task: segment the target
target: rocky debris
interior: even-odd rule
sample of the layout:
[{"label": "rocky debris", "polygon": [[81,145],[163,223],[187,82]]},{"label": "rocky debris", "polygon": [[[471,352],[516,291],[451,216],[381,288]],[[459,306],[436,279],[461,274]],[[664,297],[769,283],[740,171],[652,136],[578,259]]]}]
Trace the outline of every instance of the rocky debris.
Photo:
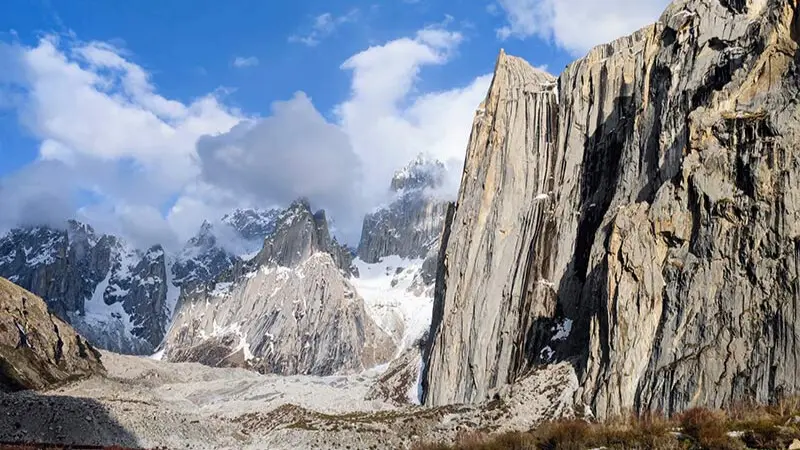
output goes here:
[{"label": "rocky debris", "polygon": [[[432,408],[407,407],[397,408],[383,402],[363,399],[377,374],[366,373],[345,377],[270,376],[239,369],[219,369],[184,363],[177,364],[104,353],[103,359],[108,367],[108,377],[95,377],[38,395],[24,393],[0,394],[0,442],[29,437],[33,440],[58,444],[119,445],[148,448],[334,449],[409,448],[417,442],[452,441],[457,436],[473,429],[493,430],[528,429],[546,418],[528,414],[517,422],[510,421],[511,416],[518,413],[516,406],[505,397],[481,405]],[[558,396],[545,390],[542,396],[528,395],[525,400],[544,405],[548,398]],[[541,377],[563,382],[557,369],[541,372]]]},{"label": "rocky debris", "polygon": [[[48,445],[20,445],[19,450],[51,448],[58,449],[57,445],[63,445],[70,449],[80,449],[84,448],[99,449],[108,446],[132,448],[140,448],[136,438],[111,417],[102,403],[94,399],[76,398],[26,393],[18,393],[10,395],[0,393],[0,442],[29,443],[44,443]],[[3,448],[17,448],[0,445]]]},{"label": "rocky debris", "polygon": [[120,239],[109,235],[97,235],[90,226],[69,220],[65,230],[37,227],[13,230],[0,240],[0,274],[45,299],[50,309],[75,327],[99,347],[126,353],[143,354],[151,352],[162,341],[169,318],[167,271],[163,250],[159,245],[144,252],[133,249]]},{"label": "rocky debris", "polygon": [[422,368],[422,351],[421,344],[407,349],[391,362],[385,372],[381,374],[365,397],[368,400],[380,400],[396,406],[406,406],[420,403],[420,391],[419,387]]},{"label": "rocky debris", "polygon": [[390,188],[393,200],[389,205],[365,217],[358,252],[359,259],[371,264],[378,263],[382,257],[393,255],[409,259],[425,258],[431,249],[438,248],[438,239],[442,229],[446,202],[440,199],[435,190],[441,187],[446,173],[446,167],[440,162],[420,155],[406,167],[396,173],[390,184]]},{"label": "rocky debris", "polygon": [[[104,372],[99,353],[67,324],[50,312],[42,299],[3,278],[0,278],[0,390],[5,392],[32,389],[44,389]],[[11,411],[3,408],[0,411]]]},{"label": "rocky debris", "polygon": [[430,405],[481,401],[499,387],[519,379],[529,368],[569,360],[581,375],[578,396],[601,419],[627,411],[659,410],[669,414],[694,406],[723,407],[742,401],[768,402],[800,392],[800,359],[797,280],[798,166],[800,75],[800,14],[796,3],[779,0],[724,2],[709,0],[676,0],[653,26],[598,48],[566,68],[557,82],[517,59],[501,54],[490,93],[474,124],[457,209],[446,230],[426,377],[426,400]]}]

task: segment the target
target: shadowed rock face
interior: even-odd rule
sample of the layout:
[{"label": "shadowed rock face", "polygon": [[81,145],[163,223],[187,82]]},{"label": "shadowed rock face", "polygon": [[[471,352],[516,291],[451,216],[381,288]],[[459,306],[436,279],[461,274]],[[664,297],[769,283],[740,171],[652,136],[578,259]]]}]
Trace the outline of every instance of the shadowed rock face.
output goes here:
[{"label": "shadowed rock face", "polygon": [[45,389],[66,382],[105,372],[98,352],[67,324],[48,311],[46,304],[42,299],[0,277],[0,392],[15,391],[29,389]]},{"label": "shadowed rock face", "polygon": [[763,402],[800,391],[798,244],[800,237],[800,151],[800,69],[797,3],[780,0],[719,1],[715,0],[679,0],[670,5],[657,24],[597,49],[569,66],[557,81],[517,59],[501,54],[491,90],[474,123],[457,209],[446,227],[426,375],[425,401],[432,405],[481,401],[535,367],[569,360],[577,370],[582,385],[575,399],[586,403],[602,419],[630,409],[674,412],[696,405],[721,407],[746,398]]},{"label": "shadowed rock face", "polygon": [[97,234],[89,225],[69,220],[65,230],[37,227],[15,229],[5,236],[0,237],[0,275],[42,297],[53,312],[68,322],[99,347],[118,352],[134,354],[149,354],[163,339],[169,319],[170,312],[167,306],[167,270],[163,248],[156,246],[144,252],[132,248],[115,236]]}]

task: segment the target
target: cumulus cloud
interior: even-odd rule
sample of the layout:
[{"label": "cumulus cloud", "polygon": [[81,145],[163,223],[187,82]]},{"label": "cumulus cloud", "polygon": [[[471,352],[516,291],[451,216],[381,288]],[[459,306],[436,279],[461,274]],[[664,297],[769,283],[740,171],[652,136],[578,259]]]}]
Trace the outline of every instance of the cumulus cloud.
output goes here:
[{"label": "cumulus cloud", "polygon": [[476,107],[485,96],[490,80],[490,75],[480,76],[467,86],[447,91],[416,94],[415,86],[421,71],[425,67],[445,64],[454,54],[462,39],[461,34],[438,28],[429,28],[419,31],[414,38],[403,38],[370,48],[348,59],[341,67],[351,71],[353,77],[351,98],[337,107],[337,114],[344,129],[351,138],[355,151],[368,169],[364,175],[365,185],[377,187],[367,192],[370,204],[379,204],[387,198],[386,186],[393,173],[419,153],[425,153],[459,169],[452,172],[454,177],[459,178],[469,135],[469,129]]},{"label": "cumulus cloud", "polygon": [[243,68],[254,67],[259,65],[259,59],[254,56],[246,57],[238,56],[234,58],[232,63],[234,67],[239,68]]},{"label": "cumulus cloud", "polygon": [[315,208],[326,208],[342,238],[351,243],[357,242],[363,215],[390,198],[389,183],[393,174],[421,152],[440,159],[454,169],[448,195],[455,196],[474,111],[488,89],[490,75],[481,76],[464,86],[437,92],[419,92],[418,80],[426,67],[443,65],[455,57],[463,36],[440,25],[359,52],[342,63],[341,68],[352,76],[350,91],[327,120],[303,91],[284,101],[276,101],[264,117],[247,117],[227,106],[213,92],[186,104],[159,95],[147,72],[129,60],[123,50],[104,43],[69,41],[46,37],[33,47],[11,46],[16,57],[13,69],[0,76],[0,92],[19,94],[13,104],[23,124],[39,141],[39,158],[17,173],[0,179],[0,229],[17,224],[52,224],[72,216],[89,222],[101,231],[121,234],[143,247],[156,243],[178,246],[196,232],[203,220],[215,220],[235,208],[284,206],[299,197],[308,197]]},{"label": "cumulus cloud", "polygon": [[[144,207],[156,210],[197,177],[199,171],[195,159],[195,144],[199,136],[227,131],[242,119],[238,113],[222,105],[214,95],[204,96],[187,105],[158,95],[145,70],[124,58],[124,52],[106,43],[67,41],[48,35],[32,47],[14,45],[5,47],[14,56],[4,60],[16,76],[0,80],[3,92],[14,92],[13,107],[17,109],[22,125],[40,142],[38,159],[20,172],[0,181],[9,195],[5,195],[6,208],[0,222],[27,223],[37,222],[46,223],[79,215],[75,207],[90,205],[94,211],[113,211],[117,228],[125,228],[120,211],[142,211]],[[132,232],[144,245],[163,239],[163,233],[150,237]]]},{"label": "cumulus cloud", "polygon": [[359,9],[354,9],[346,14],[338,16],[328,12],[319,15],[314,18],[311,25],[303,32],[295,34],[289,37],[289,42],[294,43],[300,43],[310,47],[317,46],[324,39],[334,34],[337,29],[343,25],[348,23],[352,23],[357,20],[359,13]]},{"label": "cumulus cloud", "polygon": [[609,0],[605,1],[587,0],[498,0],[497,4],[505,12],[508,24],[497,30],[498,38],[505,39],[510,37],[523,38],[535,35],[554,42],[555,44],[576,54],[585,52],[592,47],[631,33],[644,26],[655,21],[670,0]]},{"label": "cumulus cloud", "polygon": [[203,182],[227,191],[249,203],[285,205],[301,197],[307,197],[315,207],[337,212],[341,220],[349,219],[343,216],[356,212],[360,204],[358,182],[361,178],[361,163],[352,148],[348,137],[340,127],[328,122],[316,109],[306,94],[298,92],[291,100],[273,103],[271,116],[254,122],[243,122],[226,134],[202,138],[197,145],[198,156],[201,163]]}]

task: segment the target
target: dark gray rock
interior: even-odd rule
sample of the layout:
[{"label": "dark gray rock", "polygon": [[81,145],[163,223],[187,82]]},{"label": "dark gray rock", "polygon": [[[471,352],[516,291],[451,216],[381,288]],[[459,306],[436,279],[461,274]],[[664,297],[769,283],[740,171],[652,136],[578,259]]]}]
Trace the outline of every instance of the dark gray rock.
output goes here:
[{"label": "dark gray rock", "polygon": [[[69,220],[65,230],[38,227],[15,229],[0,240],[0,274],[45,299],[50,309],[77,329],[99,347],[123,353],[148,354],[163,340],[170,314],[167,306],[167,290],[166,263],[163,250],[157,246],[144,253],[131,248],[114,236],[96,234],[90,226]],[[109,314],[100,318],[97,312],[107,310]],[[115,313],[106,306],[119,305]]]},{"label": "dark gray rock", "polygon": [[359,259],[371,264],[378,263],[383,256],[397,255],[403,258],[416,259],[426,258],[432,248],[438,248],[438,240],[443,225],[442,221],[446,208],[446,202],[440,199],[435,191],[443,185],[446,169],[441,162],[428,159],[420,155],[405,168],[397,172],[390,183],[390,187],[394,200],[391,204],[365,217],[358,252]]}]

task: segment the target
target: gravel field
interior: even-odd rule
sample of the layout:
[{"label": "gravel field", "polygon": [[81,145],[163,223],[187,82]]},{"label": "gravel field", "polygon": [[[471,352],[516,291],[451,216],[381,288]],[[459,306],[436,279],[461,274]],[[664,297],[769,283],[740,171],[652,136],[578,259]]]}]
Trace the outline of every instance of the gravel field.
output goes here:
[{"label": "gravel field", "polygon": [[[190,363],[170,363],[104,352],[101,357],[108,370],[108,377],[98,376],[43,393],[25,392],[0,395],[0,442],[181,449],[384,449],[409,448],[414,442],[452,439],[459,432],[476,428],[504,430],[508,423],[523,429],[545,415],[564,414],[567,398],[559,387],[567,385],[570,371],[557,369],[532,378],[534,386],[542,386],[542,379],[552,380],[551,388],[514,393],[522,402],[510,399],[476,407],[448,407],[428,409],[419,407],[398,408],[382,401],[364,399],[379,372],[343,377],[266,376],[240,369],[218,369]],[[531,409],[531,404],[548,405],[545,412]]]}]

